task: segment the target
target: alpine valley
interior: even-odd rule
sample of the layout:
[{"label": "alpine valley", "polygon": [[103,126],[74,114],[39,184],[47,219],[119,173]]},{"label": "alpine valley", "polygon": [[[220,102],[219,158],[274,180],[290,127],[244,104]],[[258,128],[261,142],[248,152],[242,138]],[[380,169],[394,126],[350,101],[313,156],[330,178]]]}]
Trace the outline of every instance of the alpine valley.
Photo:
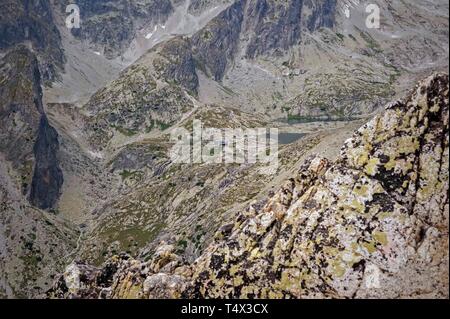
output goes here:
[{"label": "alpine valley", "polygon": [[[0,298],[419,298],[449,298],[449,78],[449,2],[445,0],[0,0]],[[189,131],[200,121],[205,128],[235,129],[276,128],[279,132],[278,166],[270,171],[265,163],[178,163],[170,155],[174,142],[170,135],[182,129]],[[67,27],[68,6],[75,3],[80,12],[80,28]],[[379,27],[370,27],[374,12],[366,10],[370,4],[379,10]],[[215,309],[202,308],[207,316]]]}]

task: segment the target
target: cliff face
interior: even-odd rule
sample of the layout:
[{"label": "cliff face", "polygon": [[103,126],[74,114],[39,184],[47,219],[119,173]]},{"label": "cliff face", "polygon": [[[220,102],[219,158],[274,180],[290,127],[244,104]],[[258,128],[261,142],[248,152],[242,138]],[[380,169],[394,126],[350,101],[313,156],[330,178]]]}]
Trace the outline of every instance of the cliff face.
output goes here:
[{"label": "cliff face", "polygon": [[228,64],[233,61],[237,53],[242,23],[244,18],[245,0],[237,1],[208,24],[205,28],[194,35],[192,39],[194,55],[198,62],[198,67],[213,78],[218,81],[222,79],[225,73]]},{"label": "cliff face", "polygon": [[309,13],[306,18],[307,20],[307,26],[309,31],[312,32],[319,29],[323,27],[331,28],[335,26],[335,22],[337,6],[337,0],[323,0],[319,1],[307,0],[303,2]]},{"label": "cliff face", "polygon": [[78,234],[53,214],[39,209],[54,209],[60,195],[62,184],[62,174],[59,168],[58,152],[59,146],[58,133],[48,122],[42,101],[41,77],[38,59],[28,48],[19,45],[0,60],[0,298],[25,298],[38,294],[47,289],[51,282],[50,277],[64,263],[63,258],[72,249]]},{"label": "cliff face", "polygon": [[286,181],[283,187],[262,206],[253,205],[239,215],[233,224],[225,225],[217,232],[215,241],[192,265],[186,264],[171,245],[161,245],[150,262],[141,262],[124,255],[110,259],[103,268],[95,268],[79,263],[72,264],[49,293],[50,297],[157,298],[189,297],[206,298],[359,298],[373,297],[394,298],[406,297],[419,298],[427,297],[448,298],[448,233],[449,211],[448,192],[449,126],[448,75],[435,75],[420,83],[407,99],[388,105],[386,110],[357,131],[345,144],[339,157],[334,163],[319,157],[312,157],[300,167],[297,175]]},{"label": "cliff face", "polygon": [[196,70],[195,61],[190,48],[190,42],[188,39],[180,38],[176,38],[170,41],[169,41],[163,45],[160,52],[161,56],[168,60],[165,61],[161,61],[162,63],[156,66],[157,70],[166,81],[169,81],[179,85],[195,97],[198,93],[199,82]]},{"label": "cliff face", "polygon": [[[114,58],[118,56],[126,50],[136,35],[136,31],[145,24],[153,24],[164,23],[174,9],[170,0],[158,0],[130,1],[118,0],[100,1],[85,0],[81,1],[77,1],[80,11],[82,21],[80,29],[73,28],[71,31],[74,36],[82,40],[87,40],[92,43],[109,58]],[[73,2],[64,0],[59,0],[59,8],[64,14],[66,6]]]},{"label": "cliff face", "polygon": [[249,1],[248,15],[247,32],[253,32],[246,51],[246,55],[251,58],[266,52],[272,49],[288,49],[292,44],[297,44],[300,39],[301,33],[301,21],[303,1],[287,1],[277,2],[261,0],[262,1]]},{"label": "cliff face", "polygon": [[63,174],[59,166],[58,154],[59,148],[58,133],[53,127],[49,125],[47,117],[44,114],[41,118],[39,126],[38,135],[34,147],[35,165],[30,194],[30,201],[33,205],[42,209],[49,209],[54,207],[61,194],[61,190],[63,182]]},{"label": "cliff face", "polygon": [[[42,111],[42,104],[39,102],[41,98],[41,92],[35,81],[40,84],[37,59],[24,47],[20,47],[6,56],[0,61],[0,95],[2,98],[0,106],[0,150],[6,154],[8,159],[17,163],[25,161],[32,150],[33,140],[39,125],[39,121]],[[15,146],[21,145],[20,149]]]},{"label": "cliff face", "polygon": [[22,183],[22,192],[30,195],[30,201],[34,206],[44,209],[53,208],[59,196],[63,180],[57,157],[59,147],[58,134],[54,128],[49,125],[42,102],[41,76],[37,58],[25,46],[21,46],[10,52],[0,63],[0,81],[2,85],[0,91],[2,101],[0,105],[0,135],[2,139],[0,150],[13,165],[21,177]]},{"label": "cliff face", "polygon": [[0,5],[0,51],[6,49],[13,47],[19,44],[30,43],[40,58],[41,72],[44,81],[52,81],[56,79],[58,73],[63,67],[65,60],[61,42],[61,37],[55,23],[50,2],[46,0],[40,1],[18,0],[4,0]]},{"label": "cliff face", "polygon": [[194,54],[205,72],[211,75],[216,81],[222,80],[227,69],[238,56],[253,59],[262,55],[285,51],[300,43],[303,31],[313,32],[323,27],[333,28],[334,24],[336,11],[336,0],[313,1],[296,1],[238,0],[209,23],[205,28],[193,36]]}]

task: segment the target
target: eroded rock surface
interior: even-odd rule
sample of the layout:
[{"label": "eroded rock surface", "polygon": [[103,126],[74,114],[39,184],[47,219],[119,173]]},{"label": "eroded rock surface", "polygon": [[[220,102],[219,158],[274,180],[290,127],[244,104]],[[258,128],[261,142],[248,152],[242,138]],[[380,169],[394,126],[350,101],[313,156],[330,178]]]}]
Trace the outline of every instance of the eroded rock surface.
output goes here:
[{"label": "eroded rock surface", "polygon": [[234,224],[223,226],[216,235],[215,241],[192,265],[188,265],[174,253],[171,245],[162,245],[151,261],[141,262],[125,256],[112,258],[100,273],[110,268],[108,287],[99,289],[98,280],[89,282],[88,289],[81,288],[70,291],[66,288],[73,285],[67,279],[49,293],[50,297],[163,298],[194,297],[199,298],[363,298],[372,297],[395,298],[448,298],[448,196],[449,130],[448,75],[439,74],[424,80],[407,99],[388,105],[385,111],[356,132],[345,144],[339,158],[333,163],[324,158],[312,157],[299,169],[298,174],[287,181],[281,188],[261,209],[252,206],[238,216]]},{"label": "eroded rock surface", "polygon": [[20,45],[4,57],[0,62],[0,95],[1,99],[0,106],[0,152],[5,154],[7,159],[12,162],[14,167],[21,176],[23,194],[29,195],[31,204],[36,207],[43,209],[49,209],[54,207],[59,198],[63,181],[63,175],[59,165],[58,153],[59,149],[58,133],[49,123],[42,101],[41,75],[37,57],[25,46]]}]

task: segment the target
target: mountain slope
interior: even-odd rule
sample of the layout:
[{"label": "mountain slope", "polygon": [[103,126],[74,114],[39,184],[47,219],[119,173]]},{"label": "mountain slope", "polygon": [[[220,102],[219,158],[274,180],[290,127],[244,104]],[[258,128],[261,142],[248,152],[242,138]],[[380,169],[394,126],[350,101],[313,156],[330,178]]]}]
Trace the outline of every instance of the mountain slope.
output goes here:
[{"label": "mountain slope", "polygon": [[[201,118],[207,126],[220,127],[278,126],[283,124],[271,121],[282,118],[295,122],[306,122],[314,120],[339,120],[366,116],[404,89],[397,89],[397,78],[407,83],[416,78],[401,66],[387,60],[394,44],[408,42],[411,38],[387,40],[379,44],[378,36],[385,37],[381,31],[364,31],[364,24],[354,16],[348,22],[334,1],[306,2],[289,1],[281,3],[242,0],[235,2],[207,24],[203,29],[188,37],[179,36],[155,46],[119,75],[116,79],[93,95],[80,110],[84,117],[81,140],[88,141],[90,152],[96,154],[105,171],[111,172],[109,183],[101,182],[98,189],[108,187],[114,196],[106,195],[95,209],[89,208],[97,217],[90,221],[90,227],[80,252],[81,257],[99,263],[109,255],[125,250],[135,255],[151,253],[160,238],[167,237],[180,244],[178,248],[190,259],[195,258],[209,242],[212,234],[236,209],[228,202],[242,203],[236,193],[246,190],[245,201],[258,194],[246,176],[255,176],[259,168],[242,168],[237,175],[235,170],[173,165],[167,155],[170,145],[168,137],[172,129],[179,127],[191,128],[192,118]],[[446,56],[440,45],[433,43],[422,58]],[[389,20],[396,29],[423,30],[414,20],[406,26],[395,19]],[[227,209],[220,210],[219,200],[213,205],[201,204],[218,195]],[[436,32],[446,29],[443,17],[439,14]],[[394,13],[402,9],[402,5],[394,4],[385,10]],[[285,173],[296,161],[288,159],[281,171]],[[301,11],[300,17],[287,18],[288,11]],[[286,151],[286,159],[291,154],[298,154],[297,145]],[[192,219],[200,219],[197,226],[184,227],[183,222],[192,223]],[[225,178],[230,184],[223,188],[220,178]],[[436,14],[433,10],[425,20],[431,20]],[[311,146],[317,142],[316,137],[310,137]],[[204,209],[212,211],[207,219]],[[255,121],[249,120],[250,114],[255,114]],[[263,42],[257,35],[265,36]],[[438,62],[435,67],[442,68]]]},{"label": "mountain slope", "polygon": [[[301,121],[324,118],[341,119],[370,113],[387,102],[392,95],[403,96],[406,87],[410,86],[427,72],[433,70],[444,70],[448,62],[448,50],[446,46],[448,34],[448,18],[445,14],[448,5],[442,1],[436,3],[428,10],[422,10],[422,17],[413,16],[419,10],[414,3],[377,1],[383,15],[380,29],[368,29],[365,24],[365,3],[358,2],[350,7],[351,16],[347,19],[341,4],[334,1],[292,1],[274,2],[262,1],[237,1],[213,20],[203,29],[192,37],[194,56],[198,62],[198,71],[207,75],[205,80],[201,75],[200,92],[200,101],[207,103],[240,105],[248,111],[264,113],[273,118],[287,118]],[[208,77],[219,82],[226,92],[211,84]],[[421,19],[429,22],[422,24]]]},{"label": "mountain slope", "polygon": [[[123,250],[135,258],[147,260],[156,252],[175,260],[164,271],[178,263],[191,262],[203,255],[200,270],[214,263],[204,250],[214,242],[214,233],[224,224],[223,233],[231,232],[230,222],[253,201],[258,212],[285,180],[293,176],[308,155],[319,153],[334,160],[341,144],[388,101],[403,95],[418,78],[448,68],[448,2],[444,0],[391,1],[375,0],[381,9],[381,29],[369,29],[366,25],[366,3],[361,1],[311,0],[137,0],[77,1],[81,10],[81,28],[69,30],[65,25],[67,0],[14,1],[6,0],[0,6],[0,210],[3,219],[0,228],[0,294],[10,296],[32,296],[48,287],[50,274],[76,257],[98,265]],[[428,132],[398,131],[403,124],[393,125],[391,133],[364,131],[366,135],[382,135],[379,140],[358,144],[337,162],[326,164],[331,177],[369,179],[369,184],[387,193],[399,213],[420,209],[421,220],[442,231],[435,217],[429,216],[418,199],[441,187],[442,181],[408,183],[408,189],[398,191],[405,182],[403,174],[415,174],[421,161],[419,152],[428,145],[426,141],[441,125],[428,109],[433,127],[410,120]],[[280,165],[273,175],[261,174],[265,167],[259,164],[202,165],[173,163],[169,155],[171,147],[170,134],[177,128],[192,129],[193,120],[201,120],[205,127],[234,128],[276,127],[280,129]],[[225,280],[211,284],[198,273],[186,280],[177,276],[183,284],[195,279],[196,286],[184,293],[207,297],[201,287],[216,285],[211,293],[240,295],[240,288]],[[260,291],[297,296],[304,294],[293,287],[269,287],[262,280],[253,280]],[[316,290],[319,280],[331,281],[318,274],[307,284],[317,295],[330,293]],[[310,209],[325,215],[334,212],[329,219],[339,216],[334,201],[326,212],[310,205]],[[322,172],[311,173],[309,189],[326,179]],[[338,202],[347,202],[347,196],[334,193],[328,189],[319,189]],[[333,266],[340,274],[344,265],[323,265],[324,271],[331,276]],[[405,154],[395,154],[389,143],[401,143]],[[335,281],[333,286],[339,296],[348,296]],[[264,260],[257,259],[254,266],[266,271]],[[227,252],[215,245],[219,261]],[[421,174],[420,178],[432,179],[441,169],[435,168],[428,178]],[[370,234],[354,233],[355,237],[369,240]],[[321,255],[325,263],[331,258],[329,250]],[[151,272],[157,271],[166,261],[158,261]],[[157,249],[161,240],[173,246]],[[272,229],[264,236],[279,237]],[[442,147],[446,147],[445,137],[439,136]],[[378,156],[378,147],[384,152],[393,152]],[[390,133],[399,135],[383,141]],[[406,154],[418,144],[419,150]],[[368,241],[368,250],[377,245]],[[418,137],[410,141],[406,135]]]},{"label": "mountain slope", "polygon": [[73,250],[78,234],[71,225],[48,211],[55,209],[60,196],[63,179],[59,161],[59,144],[57,131],[49,124],[42,102],[41,78],[38,59],[26,46],[19,46],[0,60],[0,182],[0,296],[9,298],[30,297],[40,293],[48,288],[52,281],[51,275],[55,274],[66,261],[63,257]]},{"label": "mountain slope", "polygon": [[52,9],[51,2],[47,0],[35,1],[22,0],[18,1],[4,0],[0,5],[0,52],[4,51],[19,44],[28,44],[36,53],[39,59],[43,80],[48,83],[55,81],[64,67],[65,58],[61,43],[62,39],[56,24]]},{"label": "mountain slope", "polygon": [[58,297],[162,298],[179,297],[222,298],[365,298],[370,297],[393,298],[448,298],[448,192],[449,118],[448,75],[439,74],[422,81],[407,99],[388,105],[386,110],[361,128],[346,142],[338,159],[334,163],[319,157],[312,158],[303,164],[296,175],[285,182],[283,187],[261,207],[251,206],[240,214],[233,224],[224,225],[216,235],[216,239],[192,265],[188,265],[174,253],[174,246],[162,245],[149,262],[140,262],[124,255],[110,259],[102,270],[77,263],[71,265],[56,283],[49,296]]}]

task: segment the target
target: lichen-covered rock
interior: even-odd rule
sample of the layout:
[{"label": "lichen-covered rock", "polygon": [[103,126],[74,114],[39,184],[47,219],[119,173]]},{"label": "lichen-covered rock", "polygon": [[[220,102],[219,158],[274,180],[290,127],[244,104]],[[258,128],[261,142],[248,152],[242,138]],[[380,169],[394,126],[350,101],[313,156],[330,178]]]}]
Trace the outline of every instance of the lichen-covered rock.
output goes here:
[{"label": "lichen-covered rock", "polygon": [[115,288],[121,287],[127,285],[124,280],[124,276],[120,276],[122,269],[127,269],[126,273],[133,270],[133,266],[136,262],[126,255],[121,255],[113,257],[109,260],[100,268],[88,265],[80,261],[76,261],[67,266],[63,274],[58,277],[53,286],[46,294],[47,298],[89,299],[110,298],[112,294],[112,286],[115,278],[120,279],[121,285],[115,284]]},{"label": "lichen-covered rock", "polygon": [[448,219],[449,211],[448,194],[449,130],[448,75],[437,74],[423,81],[407,99],[389,105],[386,110],[359,130],[345,143],[340,156],[334,163],[319,157],[312,157],[303,164],[296,176],[286,181],[279,191],[260,208],[253,205],[239,215],[235,223],[221,227],[215,240],[192,265],[185,265],[173,252],[173,247],[164,244],[155,255],[155,259],[147,263],[130,260],[120,266],[113,278],[109,297],[118,298],[373,298],[448,298]]},{"label": "lichen-covered rock", "polygon": [[184,261],[174,253],[175,246],[162,243],[149,262],[142,262],[124,254],[110,258],[101,268],[88,265],[83,262],[75,262],[66,267],[65,271],[55,282],[52,288],[46,293],[47,298],[92,299],[106,298],[117,299],[173,298],[181,298],[181,292],[185,290],[189,282],[187,278],[192,274],[189,267],[184,266]]},{"label": "lichen-covered rock", "polygon": [[421,83],[408,99],[388,106],[387,110],[359,130],[344,146],[340,159],[331,165],[322,159],[316,158],[306,163],[297,177],[291,180],[253,217],[242,217],[228,238],[211,246],[205,254],[196,261],[192,289],[186,294],[201,297],[264,298],[415,297],[448,297],[448,105],[448,75],[436,75]]},{"label": "lichen-covered rock", "polygon": [[177,299],[181,297],[181,292],[184,291],[189,283],[186,277],[178,275],[170,275],[163,273],[157,273],[159,274],[152,275],[147,278],[144,283],[144,296],[149,299]]}]

